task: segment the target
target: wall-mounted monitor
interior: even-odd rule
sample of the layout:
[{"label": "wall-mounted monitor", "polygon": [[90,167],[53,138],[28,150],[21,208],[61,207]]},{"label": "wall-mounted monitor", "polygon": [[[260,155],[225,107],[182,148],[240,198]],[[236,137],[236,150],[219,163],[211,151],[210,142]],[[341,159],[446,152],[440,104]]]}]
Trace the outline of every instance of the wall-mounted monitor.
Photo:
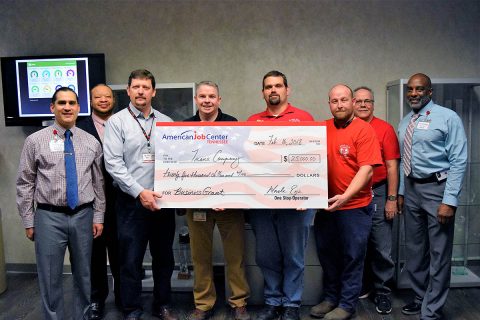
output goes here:
[{"label": "wall-mounted monitor", "polygon": [[[196,108],[194,103],[195,87],[195,83],[156,83],[156,93],[152,100],[152,107],[173,119],[175,121],[181,121],[194,115],[196,111]],[[115,94],[116,100],[116,105],[115,112],[125,108],[129,105],[130,101],[126,91],[127,85],[110,85]]]},{"label": "wall-mounted monitor", "polygon": [[105,59],[104,54],[76,54],[71,55],[30,56],[16,57],[1,57],[1,64],[4,110],[6,126],[39,126],[44,125],[53,119],[53,115],[50,111],[51,98],[56,89],[63,86],[68,87],[75,91],[79,97],[80,111],[79,116],[90,115],[90,88],[97,84],[106,82],[105,71]]}]

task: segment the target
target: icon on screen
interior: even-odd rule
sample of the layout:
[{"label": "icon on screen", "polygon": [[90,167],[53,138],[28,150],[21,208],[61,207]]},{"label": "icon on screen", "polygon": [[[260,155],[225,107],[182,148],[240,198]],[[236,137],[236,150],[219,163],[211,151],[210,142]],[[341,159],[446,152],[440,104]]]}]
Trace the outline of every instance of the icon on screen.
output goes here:
[{"label": "icon on screen", "polygon": [[61,70],[55,70],[54,74],[56,78],[60,78],[62,77],[62,73]]},{"label": "icon on screen", "polygon": [[67,70],[66,74],[68,75],[66,76],[73,77],[75,74],[74,70],[70,69],[68,70]]},{"label": "icon on screen", "polygon": [[31,71],[30,76],[32,78],[38,78],[38,72],[34,70],[35,71]]},{"label": "icon on screen", "polygon": [[33,94],[34,93],[38,93],[39,91],[39,87],[37,86],[32,86],[31,90]]},{"label": "icon on screen", "polygon": [[42,77],[45,78],[49,78],[50,76],[50,72],[48,70],[44,70],[42,73]]},{"label": "icon on screen", "polygon": [[69,88],[74,91],[76,92],[76,88],[75,85],[71,84],[67,86],[69,87],[67,88]]}]

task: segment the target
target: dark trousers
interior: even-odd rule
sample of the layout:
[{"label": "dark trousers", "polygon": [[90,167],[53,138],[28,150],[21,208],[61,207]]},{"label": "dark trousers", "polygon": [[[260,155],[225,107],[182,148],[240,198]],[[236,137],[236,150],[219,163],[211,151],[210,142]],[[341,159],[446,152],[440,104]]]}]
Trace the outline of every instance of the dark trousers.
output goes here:
[{"label": "dark trousers", "polygon": [[148,243],[152,259],[152,269],[154,284],[154,304],[167,304],[170,300],[171,281],[174,265],[174,259],[172,247],[175,233],[175,216],[174,209],[164,209],[154,212],[145,209],[139,201],[124,193],[118,192],[116,204],[119,258],[120,268],[120,283],[122,303],[125,314],[141,314],[142,306],[141,296],[142,286],[142,264]]},{"label": "dark trousers", "polygon": [[367,252],[365,260],[363,279],[363,290],[367,292],[373,289],[375,294],[391,294],[390,286],[393,279],[395,265],[391,256],[392,248],[392,232],[393,220],[387,220],[385,216],[385,206],[387,194],[387,183],[376,188],[372,189],[373,197],[371,204],[373,208],[372,225],[367,248]]},{"label": "dark trousers", "polygon": [[324,298],[347,311],[354,313],[362,285],[362,279],[364,262],[368,239],[372,223],[372,207],[370,205],[365,207],[328,212],[321,210],[316,215],[314,226],[315,236],[319,260],[324,272]]},{"label": "dark trousers", "polygon": [[118,246],[116,214],[114,207],[114,201],[108,201],[113,199],[107,199],[107,209],[105,215],[104,228],[101,236],[93,240],[91,267],[91,301],[97,303],[104,304],[109,292],[109,288],[107,272],[107,253],[111,271],[114,281],[114,288],[115,302],[117,305],[121,305],[120,287],[120,275],[118,259]]},{"label": "dark trousers", "polygon": [[422,304],[421,315],[421,320],[442,319],[442,307],[446,302],[449,290],[451,273],[451,263],[455,225],[453,218],[448,224],[440,224],[437,219],[437,210],[443,199],[446,181],[439,183],[435,182],[422,184],[416,182],[409,178],[405,178],[405,208],[406,253],[407,255],[406,270],[410,280],[411,287],[415,294],[415,302]]}]

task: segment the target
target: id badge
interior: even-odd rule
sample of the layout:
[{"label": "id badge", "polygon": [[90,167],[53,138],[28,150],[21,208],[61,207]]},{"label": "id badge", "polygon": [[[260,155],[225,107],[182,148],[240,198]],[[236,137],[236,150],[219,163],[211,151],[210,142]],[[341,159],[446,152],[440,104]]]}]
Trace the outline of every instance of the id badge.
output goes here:
[{"label": "id badge", "polygon": [[445,172],[439,172],[435,173],[436,177],[438,182],[441,182],[447,179],[448,175],[448,171],[443,171]]},{"label": "id badge", "polygon": [[420,121],[417,125],[417,129],[423,130],[427,130],[429,127],[430,122],[424,121]]},{"label": "id badge", "polygon": [[149,153],[143,153],[142,156],[142,162],[145,163],[154,163],[155,161],[155,154]]},{"label": "id badge", "polygon": [[50,140],[49,145],[51,153],[52,152],[63,152],[64,150],[64,141],[61,139],[53,139],[55,140]]},{"label": "id badge", "polygon": [[206,211],[199,211],[195,210],[197,211],[193,211],[193,221],[200,222],[205,222],[206,220]]}]

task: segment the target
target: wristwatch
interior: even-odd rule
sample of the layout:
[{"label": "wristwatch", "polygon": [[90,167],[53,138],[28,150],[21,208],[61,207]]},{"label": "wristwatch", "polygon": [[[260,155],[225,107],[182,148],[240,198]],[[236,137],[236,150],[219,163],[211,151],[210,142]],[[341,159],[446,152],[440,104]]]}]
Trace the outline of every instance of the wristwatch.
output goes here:
[{"label": "wristwatch", "polygon": [[392,201],[396,201],[397,199],[397,195],[388,195],[387,198],[387,200]]}]

